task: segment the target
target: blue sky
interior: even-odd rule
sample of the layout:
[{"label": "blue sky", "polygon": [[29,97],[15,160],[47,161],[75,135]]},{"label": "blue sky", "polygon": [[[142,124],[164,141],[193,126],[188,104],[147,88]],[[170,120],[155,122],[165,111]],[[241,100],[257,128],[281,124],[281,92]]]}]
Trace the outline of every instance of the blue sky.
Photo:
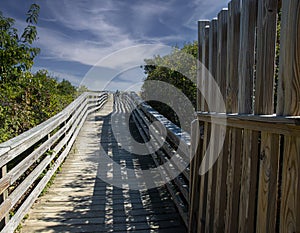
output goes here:
[{"label": "blue sky", "polygon": [[[141,57],[134,63],[143,63],[143,59],[151,57],[155,54],[169,52],[158,45],[173,46],[197,40],[197,21],[201,19],[211,19],[217,16],[218,12],[228,4],[228,0],[170,0],[166,1],[158,0],[60,0],[36,1],[41,8],[38,24],[38,41],[34,44],[41,49],[40,55],[36,58],[33,70],[46,69],[54,76],[67,79],[77,86],[81,83],[90,86],[82,80],[88,80],[85,75],[94,73],[93,77],[103,81],[101,85],[111,79],[110,72],[114,69],[114,82],[120,85],[111,89],[121,88],[136,83],[144,77],[141,69],[123,68],[116,71],[113,63],[121,56],[125,59],[135,53],[134,57]],[[4,15],[16,19],[16,25],[19,29],[25,27],[26,12],[33,1],[23,0],[0,0],[0,10]],[[111,61],[108,67],[102,64],[107,64],[107,58]],[[137,49],[140,44],[143,49]]]}]

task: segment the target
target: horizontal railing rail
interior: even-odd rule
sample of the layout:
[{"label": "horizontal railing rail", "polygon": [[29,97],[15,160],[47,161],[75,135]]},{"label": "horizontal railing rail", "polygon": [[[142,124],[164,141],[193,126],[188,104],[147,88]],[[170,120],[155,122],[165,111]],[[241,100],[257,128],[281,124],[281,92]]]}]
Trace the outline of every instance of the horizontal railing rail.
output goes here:
[{"label": "horizontal railing rail", "polygon": [[[166,170],[160,175],[164,176],[175,177],[172,181],[167,183],[166,186],[173,199],[176,206],[186,226],[188,226],[188,214],[189,192],[189,182],[190,172],[189,168],[190,150],[190,135],[177,126],[160,114],[138,96],[136,93],[133,92],[127,95],[128,104],[131,105],[131,109],[134,109],[132,113],[133,118],[138,127],[140,133],[144,141],[148,141],[149,128],[154,126],[150,124],[156,121],[160,122],[167,130],[167,134],[166,141],[163,137],[152,135],[156,137],[153,141],[159,141],[164,140],[164,142],[160,149],[152,156],[157,167],[169,161],[175,155],[177,163],[172,163],[171,167],[164,166]],[[155,130],[159,132],[160,130],[158,126]],[[177,177],[177,175],[179,168],[181,172]],[[178,146],[180,143],[180,149]]]},{"label": "horizontal railing rail", "polygon": [[[27,213],[32,205],[39,196],[68,154],[88,114],[101,108],[107,100],[108,94],[104,92],[99,93],[84,93],[58,114],[30,130],[6,142],[0,144],[0,166],[2,169],[2,174],[0,177],[0,195],[4,197],[0,205],[0,220],[2,220],[2,232],[13,232]],[[7,217],[10,213],[11,217]]]}]

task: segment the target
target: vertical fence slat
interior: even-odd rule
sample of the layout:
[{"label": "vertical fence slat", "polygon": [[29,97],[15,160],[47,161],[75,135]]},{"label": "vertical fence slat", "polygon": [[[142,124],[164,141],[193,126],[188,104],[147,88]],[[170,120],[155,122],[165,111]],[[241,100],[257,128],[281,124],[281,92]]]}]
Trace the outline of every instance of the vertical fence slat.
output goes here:
[{"label": "vertical fence slat", "polygon": [[241,17],[241,34],[240,45],[239,68],[239,91],[238,95],[239,101],[239,113],[252,113],[252,106],[253,86],[254,66],[254,62],[255,52],[254,54],[255,46],[255,32],[257,12],[257,0],[242,0]]},{"label": "vertical fence slat", "polygon": [[[207,188],[208,176],[209,175],[205,174],[200,176],[200,180],[199,201],[199,208],[197,224],[198,224],[197,228],[197,232],[201,233],[205,232],[206,211],[207,197]],[[205,121],[204,126],[204,135],[202,151],[202,160],[207,150],[207,147],[209,143],[211,125]],[[201,159],[200,163],[203,162]],[[199,169],[198,167],[198,171],[199,173]]]},{"label": "vertical fence slat", "polygon": [[[238,108],[240,114],[253,112],[253,89],[255,57],[255,35],[257,16],[257,0],[243,0],[241,10],[241,34],[240,45],[239,68],[239,110]],[[255,200],[257,188],[256,186],[257,180],[258,144],[258,132],[253,132],[249,130],[244,130],[243,135],[243,148],[242,163],[241,186],[240,194],[239,215],[239,227],[238,232],[254,232],[255,222],[255,207],[256,205]]]},{"label": "vertical fence slat", "polygon": [[[217,36],[218,26],[218,22],[217,18],[215,18],[211,21],[210,25],[209,44],[209,71],[211,75],[211,79],[212,77],[216,82],[217,70]],[[213,90],[212,89],[212,82],[213,80],[210,80],[208,89],[209,91],[209,96],[210,100],[209,102],[211,103],[209,107],[210,107],[209,111],[212,112],[216,112],[216,107],[215,94]]]},{"label": "vertical fence slat", "polygon": [[238,77],[238,64],[239,60],[240,38],[240,0],[233,0],[229,3],[228,24],[228,37],[227,48],[228,52],[227,67],[227,72],[226,101],[226,109],[227,113],[234,113],[238,112],[238,98],[237,100],[238,92],[238,84],[239,86]]},{"label": "vertical fence slat", "polygon": [[259,133],[256,131],[252,131],[244,128],[243,135],[243,144],[242,163],[241,186],[240,195],[239,218],[239,232],[248,233],[255,232],[256,218],[256,211],[257,181],[258,162],[259,152],[259,147],[258,149],[259,141]]},{"label": "vertical fence slat", "polygon": [[280,232],[296,233],[300,231],[300,188],[299,190],[300,184],[300,137],[296,137],[286,136],[284,144],[283,165],[282,176],[282,194],[281,198],[280,221]]},{"label": "vertical fence slat", "polygon": [[200,131],[199,124],[198,120],[194,120],[191,125],[191,155],[193,158],[191,162],[190,169],[190,195],[189,226],[189,232],[196,232],[197,228],[197,220],[199,204],[199,197],[200,181],[199,170],[200,164],[202,160],[202,143],[203,143],[200,136]]},{"label": "vertical fence slat", "polygon": [[[281,31],[279,76],[277,114],[280,115],[300,115],[300,1],[292,0],[284,0],[282,3],[282,12]],[[284,140],[283,168],[282,173],[282,190],[280,218],[280,232],[300,232],[300,165],[300,137],[296,137],[286,136]]]},{"label": "vertical fence slat", "polygon": [[[242,130],[231,128],[227,128],[229,141],[228,148],[229,148],[228,159],[227,186],[227,202],[225,220],[225,232],[237,232],[238,210],[238,204],[240,185],[240,172],[241,174],[240,163]],[[238,112],[238,103],[237,99],[238,91],[238,66],[239,52],[240,30],[240,0],[232,0],[228,6],[229,11],[228,20],[228,40],[227,47],[228,45],[227,64],[227,88],[226,109],[227,113]]]},{"label": "vertical fence slat", "polygon": [[233,232],[231,233],[237,232],[238,226],[239,202],[240,188],[241,166],[242,142],[242,129],[230,128],[229,131],[229,148],[228,163],[227,182],[226,180],[227,188],[227,202],[225,219],[226,223],[225,228],[225,232]]},{"label": "vertical fence slat", "polygon": [[280,143],[280,139],[279,135],[272,134],[266,133],[262,133],[261,140],[260,168],[259,183],[258,199],[257,222],[257,227],[256,232],[264,233],[265,232],[275,232],[276,223],[277,203],[277,197],[278,189],[277,191],[278,173],[278,166],[280,154],[279,147]]},{"label": "vertical fence slat", "polygon": [[[258,7],[257,34],[257,59],[256,74],[255,97],[255,101],[254,114],[272,114],[274,106],[274,93],[275,47],[276,42],[277,14],[278,0],[258,0]],[[278,166],[280,154],[279,151],[280,139],[279,135],[270,134],[266,132],[261,132],[261,141],[259,175],[257,221],[257,227],[256,232],[275,232],[277,207],[277,198]]]},{"label": "vertical fence slat", "polygon": [[[215,198],[216,180],[217,166],[213,166],[212,165],[212,160],[208,159],[210,160],[208,162],[207,160],[208,166],[212,166],[211,169],[207,172],[208,179],[207,190],[207,201],[206,205],[205,226],[205,232],[210,232],[212,231],[213,223],[214,218],[212,214],[214,214],[214,209],[211,208],[214,207]],[[219,135],[220,131],[218,126],[212,123],[211,128],[211,139],[215,145],[220,142],[219,141]],[[212,150],[212,154],[216,153],[215,148],[217,147],[215,146]]]},{"label": "vertical fence slat", "polygon": [[277,115],[300,115],[300,8],[300,1],[287,0],[282,2],[282,14],[280,46],[280,54],[279,77],[278,94]]},{"label": "vertical fence slat", "polygon": [[[228,153],[225,148],[227,145],[226,136],[223,149],[220,154],[214,166],[217,166],[216,191],[215,198],[214,223],[214,227],[213,232],[219,232],[223,230],[225,225],[224,219],[226,204],[226,185],[227,163],[227,159]],[[226,64],[227,56],[227,27],[228,13],[227,9],[223,9],[218,15],[218,49],[217,72],[217,76],[216,81],[220,88],[220,90],[224,99],[226,96],[226,77],[227,71],[226,73],[227,63]],[[219,104],[216,105],[219,106]]]},{"label": "vertical fence slat", "polygon": [[[205,232],[210,232],[213,226],[214,214],[215,193],[216,183],[216,176],[217,168],[216,166],[212,166],[212,168],[208,171],[207,198],[206,214],[205,225]],[[217,27],[218,23],[217,19],[213,19],[210,24],[209,39],[209,72],[211,73],[211,77],[215,79],[216,75],[217,63]],[[209,80],[208,91],[209,89],[209,98],[213,99],[214,98],[213,93],[214,93],[211,89],[213,80]],[[212,102],[213,103],[211,107],[210,111],[216,111],[215,102],[216,101],[210,101],[210,103]]]},{"label": "vertical fence slat", "polygon": [[[204,88],[204,93],[207,99],[208,94],[209,76],[208,72],[209,64],[209,25],[206,25],[204,29],[203,28],[202,47],[202,64],[204,65],[205,69],[202,69],[201,76],[202,81],[202,85]],[[201,98],[201,111],[208,111],[208,107],[205,98]]]},{"label": "vertical fence slat", "polygon": [[277,26],[277,12],[278,0],[258,0],[258,9],[257,32],[257,54],[256,75],[255,98],[255,114],[273,114],[274,100],[274,81],[275,59],[276,30]]},{"label": "vertical fence slat", "polygon": [[[226,73],[227,66],[227,62],[226,64],[227,58],[227,20],[228,11],[227,9],[223,9],[218,15],[218,37],[217,41],[218,45],[217,52],[218,50],[217,59],[217,76],[216,81],[224,98],[226,98],[226,77],[227,71]],[[219,110],[220,109],[219,104],[217,104],[218,110],[217,108],[217,112],[221,112]]]},{"label": "vertical fence slat", "polygon": [[[205,226],[205,216],[206,212],[207,196],[207,181],[208,177],[207,174],[200,176],[201,181],[200,182],[200,196],[199,205],[198,228],[198,232],[204,232]],[[209,42],[209,25],[206,25],[203,31],[202,44],[202,62],[203,64],[206,68],[202,70],[202,86],[207,87],[206,86],[208,82],[208,77],[207,68],[209,67],[208,61],[209,63]],[[210,126],[211,125],[206,122],[204,124],[204,138],[202,152],[202,159],[207,151],[207,147],[209,142],[209,134]],[[206,101],[205,101],[203,97],[201,105],[201,110],[207,111]],[[204,88],[206,94],[207,93],[207,89],[206,87],[205,90]]]},{"label": "vertical fence slat", "polygon": [[[198,23],[198,59],[201,64],[202,62],[202,42],[203,34],[205,27],[206,26],[210,23],[209,22],[208,20],[199,20]],[[201,111],[201,105],[203,97],[200,91],[200,88],[199,88],[201,84],[200,81],[201,81],[200,77],[201,73],[201,67],[197,67],[197,104],[197,111]]]}]

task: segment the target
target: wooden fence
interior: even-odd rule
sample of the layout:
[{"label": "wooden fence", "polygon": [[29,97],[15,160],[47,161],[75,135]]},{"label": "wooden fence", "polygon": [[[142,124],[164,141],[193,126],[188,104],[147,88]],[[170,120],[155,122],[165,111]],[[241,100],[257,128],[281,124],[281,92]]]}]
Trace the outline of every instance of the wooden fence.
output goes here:
[{"label": "wooden fence", "polygon": [[[232,0],[228,5],[228,9],[224,9],[219,13],[217,18],[210,21],[199,21],[199,59],[212,74],[222,93],[226,106],[226,113],[211,108],[207,104],[208,100],[199,93],[197,119],[192,125],[192,150],[196,152],[191,164],[189,226],[189,232],[239,232],[243,233],[252,232],[288,232],[293,233],[300,232],[300,0]],[[224,123],[224,116],[227,120],[225,139],[223,148],[216,162],[205,175],[199,175],[199,169],[213,131],[220,132],[220,125]],[[208,84],[204,87],[209,88],[211,80],[203,79],[199,73],[197,85]],[[213,98],[214,90],[208,90],[210,94],[207,98]],[[276,46],[280,46],[280,52],[276,53]],[[212,143],[216,145],[220,142],[216,139]],[[274,64],[279,60],[279,68]],[[280,34],[277,25],[281,25]],[[199,126],[204,133],[200,134]]]},{"label": "wooden fence", "polygon": [[2,171],[0,178],[0,194],[2,198],[0,201],[0,216],[1,226],[0,231],[10,233],[14,231],[54,174],[68,154],[88,114],[102,107],[107,99],[107,93],[84,93],[61,112],[34,128],[6,142],[0,144],[0,167]]}]

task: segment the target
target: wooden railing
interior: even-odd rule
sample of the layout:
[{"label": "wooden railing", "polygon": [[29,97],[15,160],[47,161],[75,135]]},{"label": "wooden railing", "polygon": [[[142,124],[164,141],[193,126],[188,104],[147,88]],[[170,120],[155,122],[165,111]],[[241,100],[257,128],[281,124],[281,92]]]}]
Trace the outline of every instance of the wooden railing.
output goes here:
[{"label": "wooden railing", "polygon": [[[165,184],[186,226],[188,226],[188,214],[189,192],[189,182],[190,172],[189,168],[190,148],[190,135],[168,120],[140,98],[137,94],[133,92],[127,95],[127,102],[131,109],[134,109],[132,113],[133,118],[138,127],[140,134],[145,142],[149,141],[149,130],[153,122],[159,122],[166,128],[167,132],[166,140],[157,135],[153,135],[155,138],[153,144],[156,141],[165,141],[161,148],[153,154],[151,154],[157,167],[158,167],[170,160],[175,155],[177,162],[171,162],[171,166],[164,166],[164,170],[161,175],[176,178]],[[160,128],[157,124],[155,131],[160,132]],[[180,175],[176,175],[177,172]],[[179,170],[183,172],[178,172]]]},{"label": "wooden railing", "polygon": [[2,168],[2,173],[0,177],[0,195],[2,195],[2,200],[0,203],[0,220],[2,220],[2,232],[13,232],[41,193],[51,178],[55,173],[68,154],[88,114],[101,108],[107,100],[108,94],[104,93],[85,93],[80,96],[61,112],[48,120],[26,132],[6,142],[0,144],[0,168]]},{"label": "wooden railing", "polygon": [[[232,0],[228,5],[228,9],[224,9],[218,14],[218,18],[211,21],[199,21],[199,60],[203,63],[213,76],[215,81],[218,85],[226,103],[226,112],[221,112],[217,109],[211,109],[206,103],[214,101],[206,99],[199,93],[197,119],[192,126],[192,151],[197,151],[191,164],[190,203],[189,232],[239,232],[243,233],[252,232],[300,232],[300,36],[300,0]],[[213,131],[217,132],[224,123],[226,118],[226,129],[224,145],[216,163],[210,164],[202,160],[207,151],[210,136]],[[205,83],[209,93],[214,93],[214,90],[209,90],[211,80],[201,76],[199,71],[198,84]],[[202,163],[212,167],[205,175],[199,175],[199,169]],[[278,25],[278,19],[281,13],[281,31],[279,36]],[[280,47],[280,52],[276,55],[275,51],[276,45]],[[219,143],[218,139],[209,142],[215,145]],[[279,61],[279,67],[274,66],[275,61]],[[200,135],[199,124],[204,133]]]}]

